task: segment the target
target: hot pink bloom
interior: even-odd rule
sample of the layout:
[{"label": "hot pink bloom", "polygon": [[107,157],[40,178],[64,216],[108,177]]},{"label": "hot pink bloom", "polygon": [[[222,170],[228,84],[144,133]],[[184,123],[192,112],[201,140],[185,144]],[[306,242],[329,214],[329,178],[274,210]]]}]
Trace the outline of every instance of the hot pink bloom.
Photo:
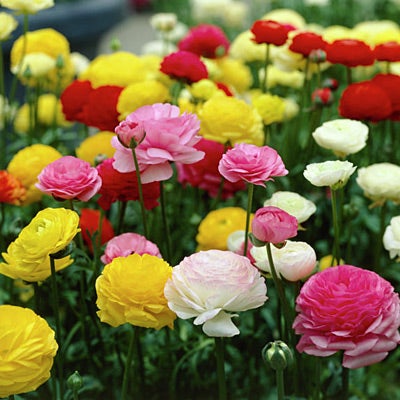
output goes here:
[{"label": "hot pink bloom", "polygon": [[78,158],[71,156],[64,156],[47,165],[38,176],[38,182],[35,186],[43,192],[51,195],[58,200],[77,199],[83,201],[87,201],[93,197],[100,189],[102,182],[97,170],[87,162]]},{"label": "hot pink bloom", "polygon": [[[204,156],[204,152],[198,150],[193,146],[202,138],[197,135],[200,127],[200,122],[196,115],[184,113],[181,116],[179,107],[168,104],[160,104],[155,104],[141,107],[129,115],[126,119],[129,123],[137,123],[142,126],[145,132],[145,138],[135,149],[141,175],[142,183],[166,180],[172,176],[173,172],[170,162],[177,162],[188,164],[201,160]],[[121,172],[130,172],[136,170],[131,150],[124,147],[115,136],[112,140],[112,144],[115,150],[113,167]]]},{"label": "hot pink bloom", "polygon": [[379,362],[387,356],[389,351],[395,349],[400,341],[398,330],[400,323],[400,302],[399,297],[390,283],[374,272],[349,265],[342,265],[329,268],[312,276],[303,286],[296,301],[296,308],[299,313],[294,322],[293,326],[297,334],[302,335],[297,347],[298,351],[317,356],[325,357],[331,355],[340,350],[344,350],[343,366],[347,368],[359,368]]},{"label": "hot pink bloom", "polygon": [[256,185],[265,186],[265,182],[270,180],[274,177],[287,175],[288,173],[279,154],[273,148],[266,146],[260,147],[255,145],[244,143],[239,143],[229,150],[223,155],[218,168],[219,172],[230,182],[235,182],[242,180],[249,182]]},{"label": "hot pink bloom", "polygon": [[297,235],[298,223],[296,218],[280,208],[272,206],[267,206],[257,210],[252,221],[252,233],[255,238],[261,242],[267,242],[275,244],[284,242],[284,241]]},{"label": "hot pink bloom", "polygon": [[143,236],[139,234],[127,232],[114,237],[107,243],[104,253],[101,258],[101,261],[105,264],[109,264],[114,258],[119,257],[125,257],[131,254],[136,253],[140,255],[147,254],[153,255],[161,258],[161,254],[156,244],[148,240]]},{"label": "hot pink bloom", "polygon": [[131,148],[131,143],[133,139],[134,143],[134,147],[142,141],[145,135],[145,133],[142,125],[131,121],[125,120],[121,122],[115,129],[115,131],[118,136],[119,141],[126,147]]}]

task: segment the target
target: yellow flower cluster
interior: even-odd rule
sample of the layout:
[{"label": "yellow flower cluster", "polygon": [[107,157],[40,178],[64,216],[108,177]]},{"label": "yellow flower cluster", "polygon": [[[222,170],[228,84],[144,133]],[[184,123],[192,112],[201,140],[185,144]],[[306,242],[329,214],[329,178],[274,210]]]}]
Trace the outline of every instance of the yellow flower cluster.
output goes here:
[{"label": "yellow flower cluster", "polygon": [[282,122],[284,118],[285,108],[285,101],[281,97],[267,93],[258,93],[253,96],[252,103],[261,116],[265,125],[269,125],[275,122]]}]

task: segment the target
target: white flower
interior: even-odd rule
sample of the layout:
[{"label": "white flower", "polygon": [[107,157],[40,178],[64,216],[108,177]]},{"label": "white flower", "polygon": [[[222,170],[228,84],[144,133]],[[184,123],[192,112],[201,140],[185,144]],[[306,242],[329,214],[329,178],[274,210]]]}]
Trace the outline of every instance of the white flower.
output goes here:
[{"label": "white flower", "polygon": [[0,12],[0,41],[3,41],[8,39],[11,34],[16,28],[18,24],[17,20],[10,14],[5,12]]},{"label": "white flower", "polygon": [[[287,240],[285,245],[279,249],[274,246],[271,246],[271,252],[275,270],[277,271],[278,277],[280,275],[287,280],[294,282],[305,278],[309,276],[315,268],[317,260],[315,251],[310,245],[305,242]],[[255,260],[255,265],[260,269],[267,272],[271,272],[270,266],[267,255],[267,251],[265,247],[252,247],[250,251],[251,254]]]},{"label": "white flower", "polygon": [[21,65],[17,64],[11,70],[14,74],[18,74],[20,76],[24,76],[28,69],[31,77],[38,78],[46,76],[56,65],[56,60],[50,56],[45,53],[39,52],[33,52],[35,53],[30,53],[23,57],[22,63]]},{"label": "white flower", "polygon": [[240,333],[238,329],[233,323],[231,319],[238,312],[260,307],[267,300],[265,280],[247,258],[229,251],[212,250],[198,252],[184,259],[180,264],[173,268],[172,277],[166,284],[164,292],[169,308],[181,318],[186,320],[195,316],[194,325],[203,325],[202,329],[206,335],[214,337],[230,337]]},{"label": "white flower", "polygon": [[88,67],[90,63],[90,59],[81,53],[77,52],[71,52],[70,57],[75,73],[76,76],[78,76],[84,72]]},{"label": "white flower", "polygon": [[338,119],[330,121],[324,123],[313,132],[312,135],[318,145],[326,149],[332,150],[335,154],[341,157],[344,157],[349,154],[353,154],[359,151],[365,147],[368,137],[368,126],[361,122],[356,120],[346,119]]},{"label": "white flower", "polygon": [[316,186],[328,186],[333,189],[337,189],[344,186],[354,172],[356,168],[351,162],[347,161],[341,161],[337,160],[335,161],[327,161],[320,163],[315,163],[307,165],[305,170],[303,173],[304,177],[311,183]]},{"label": "white flower", "polygon": [[24,13],[33,14],[37,13],[37,12],[54,6],[54,0],[1,0],[1,6],[17,11]]},{"label": "white flower", "polygon": [[153,28],[154,29],[161,32],[169,32],[174,29],[177,23],[177,15],[173,13],[155,13],[150,19],[150,24]]},{"label": "white flower", "polygon": [[389,252],[390,258],[400,257],[400,214],[399,216],[393,217],[390,222],[390,225],[386,227],[384,234],[383,239],[384,248]]},{"label": "white flower", "polygon": [[296,217],[299,223],[306,221],[311,215],[315,213],[316,207],[314,203],[307,199],[297,193],[288,191],[278,191],[273,194],[271,198],[265,201],[263,205],[266,206],[274,206],[279,208]]}]

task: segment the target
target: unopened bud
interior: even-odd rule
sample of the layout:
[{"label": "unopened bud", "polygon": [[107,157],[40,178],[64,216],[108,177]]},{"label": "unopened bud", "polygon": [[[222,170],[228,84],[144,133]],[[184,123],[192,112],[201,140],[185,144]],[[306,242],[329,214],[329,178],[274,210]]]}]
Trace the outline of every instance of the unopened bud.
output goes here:
[{"label": "unopened bud", "polygon": [[262,350],[262,356],[265,362],[275,370],[284,370],[293,360],[293,356],[292,352],[288,346],[282,341],[278,340],[273,342],[268,343]]},{"label": "unopened bud", "polygon": [[322,87],[324,88],[328,88],[334,91],[339,87],[339,81],[333,78],[326,78],[322,83]]},{"label": "unopened bud", "polygon": [[78,371],[76,371],[68,377],[67,381],[67,385],[70,390],[74,392],[77,392],[83,385],[83,381]]},{"label": "unopened bud", "polygon": [[326,61],[326,53],[324,50],[320,49],[315,49],[310,52],[309,57],[310,61],[316,63],[322,63]]},{"label": "unopened bud", "polygon": [[318,88],[312,93],[311,97],[313,104],[319,107],[322,107],[329,106],[333,103],[334,99],[333,93],[332,93],[331,89],[327,88]]}]

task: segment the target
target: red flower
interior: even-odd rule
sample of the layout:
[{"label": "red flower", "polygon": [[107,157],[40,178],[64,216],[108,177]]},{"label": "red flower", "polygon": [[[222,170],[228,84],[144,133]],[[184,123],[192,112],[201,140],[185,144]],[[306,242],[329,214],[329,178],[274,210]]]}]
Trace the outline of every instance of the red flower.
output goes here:
[{"label": "red flower", "polygon": [[288,33],[291,29],[291,27],[272,20],[257,20],[252,24],[251,31],[254,36],[253,40],[258,44],[262,44],[264,43],[268,44],[272,44],[276,46],[282,46],[286,42],[288,37]]},{"label": "red flower", "polygon": [[341,40],[336,40],[326,46],[325,50],[327,54],[327,61],[333,63],[342,64],[348,67],[363,66],[367,66],[373,64],[375,60],[374,53],[368,45],[362,41],[354,39],[339,39]]},{"label": "red flower", "polygon": [[323,88],[319,88],[313,91],[312,95],[311,96],[312,102],[317,106],[328,106],[332,104],[334,99],[333,94],[331,89],[327,87]]},{"label": "red flower", "polygon": [[[202,138],[195,146],[197,149],[205,152],[205,157],[201,160],[192,164],[186,164],[176,163],[178,177],[178,181],[183,185],[188,184],[206,191],[210,197],[216,197],[220,188],[222,177],[218,170],[218,165],[221,158],[224,153],[224,145],[207,139]],[[237,191],[246,189],[245,181],[241,181],[233,183],[225,180],[223,185],[222,198],[225,199],[232,197]]]},{"label": "red flower", "polygon": [[203,24],[191,29],[187,35],[178,44],[179,50],[188,51],[207,58],[218,58],[226,55],[230,45],[229,41],[222,29],[214,25]]},{"label": "red flower", "polygon": [[392,41],[388,42],[377,45],[373,50],[375,58],[379,61],[396,62],[400,61],[400,43]]},{"label": "red flower", "polygon": [[70,85],[66,87],[62,93],[60,98],[62,106],[62,109],[66,119],[69,121],[75,121],[85,123],[85,119],[84,108],[88,101],[89,95],[93,89],[90,81],[74,80]]},{"label": "red flower", "polygon": [[[99,194],[101,195],[98,201],[100,207],[106,210],[110,208],[112,203],[118,200],[125,202],[132,200],[139,200],[139,195],[137,181],[136,172],[121,173],[113,168],[114,158],[110,158],[105,160],[96,167],[102,179],[102,185]],[[142,185],[145,209],[151,209],[159,205],[158,200],[160,192],[159,182],[153,182]]]},{"label": "red flower", "polygon": [[0,203],[3,203],[15,205],[19,205],[25,200],[26,196],[26,190],[22,183],[15,177],[9,173],[5,170],[0,170]]},{"label": "red flower", "polygon": [[352,119],[376,122],[390,117],[392,110],[391,100],[385,91],[376,84],[369,81],[365,81],[349,85],[343,92],[339,104],[339,112],[342,117]]},{"label": "red flower", "polygon": [[400,121],[400,76],[393,74],[378,74],[370,81],[377,85],[384,90],[390,99],[392,107],[392,113],[390,117],[391,120]]},{"label": "red flower", "polygon": [[327,43],[322,37],[322,36],[312,32],[300,32],[293,37],[291,43],[289,47],[290,50],[296,53],[302,54],[304,57],[308,57],[313,50],[324,50],[327,44]]},{"label": "red flower", "polygon": [[164,58],[161,64],[160,71],[172,78],[182,81],[189,84],[196,82],[202,79],[206,79],[208,75],[207,69],[204,63],[201,61],[199,56],[191,52],[181,50],[176,52],[175,52],[168,55]]}]

